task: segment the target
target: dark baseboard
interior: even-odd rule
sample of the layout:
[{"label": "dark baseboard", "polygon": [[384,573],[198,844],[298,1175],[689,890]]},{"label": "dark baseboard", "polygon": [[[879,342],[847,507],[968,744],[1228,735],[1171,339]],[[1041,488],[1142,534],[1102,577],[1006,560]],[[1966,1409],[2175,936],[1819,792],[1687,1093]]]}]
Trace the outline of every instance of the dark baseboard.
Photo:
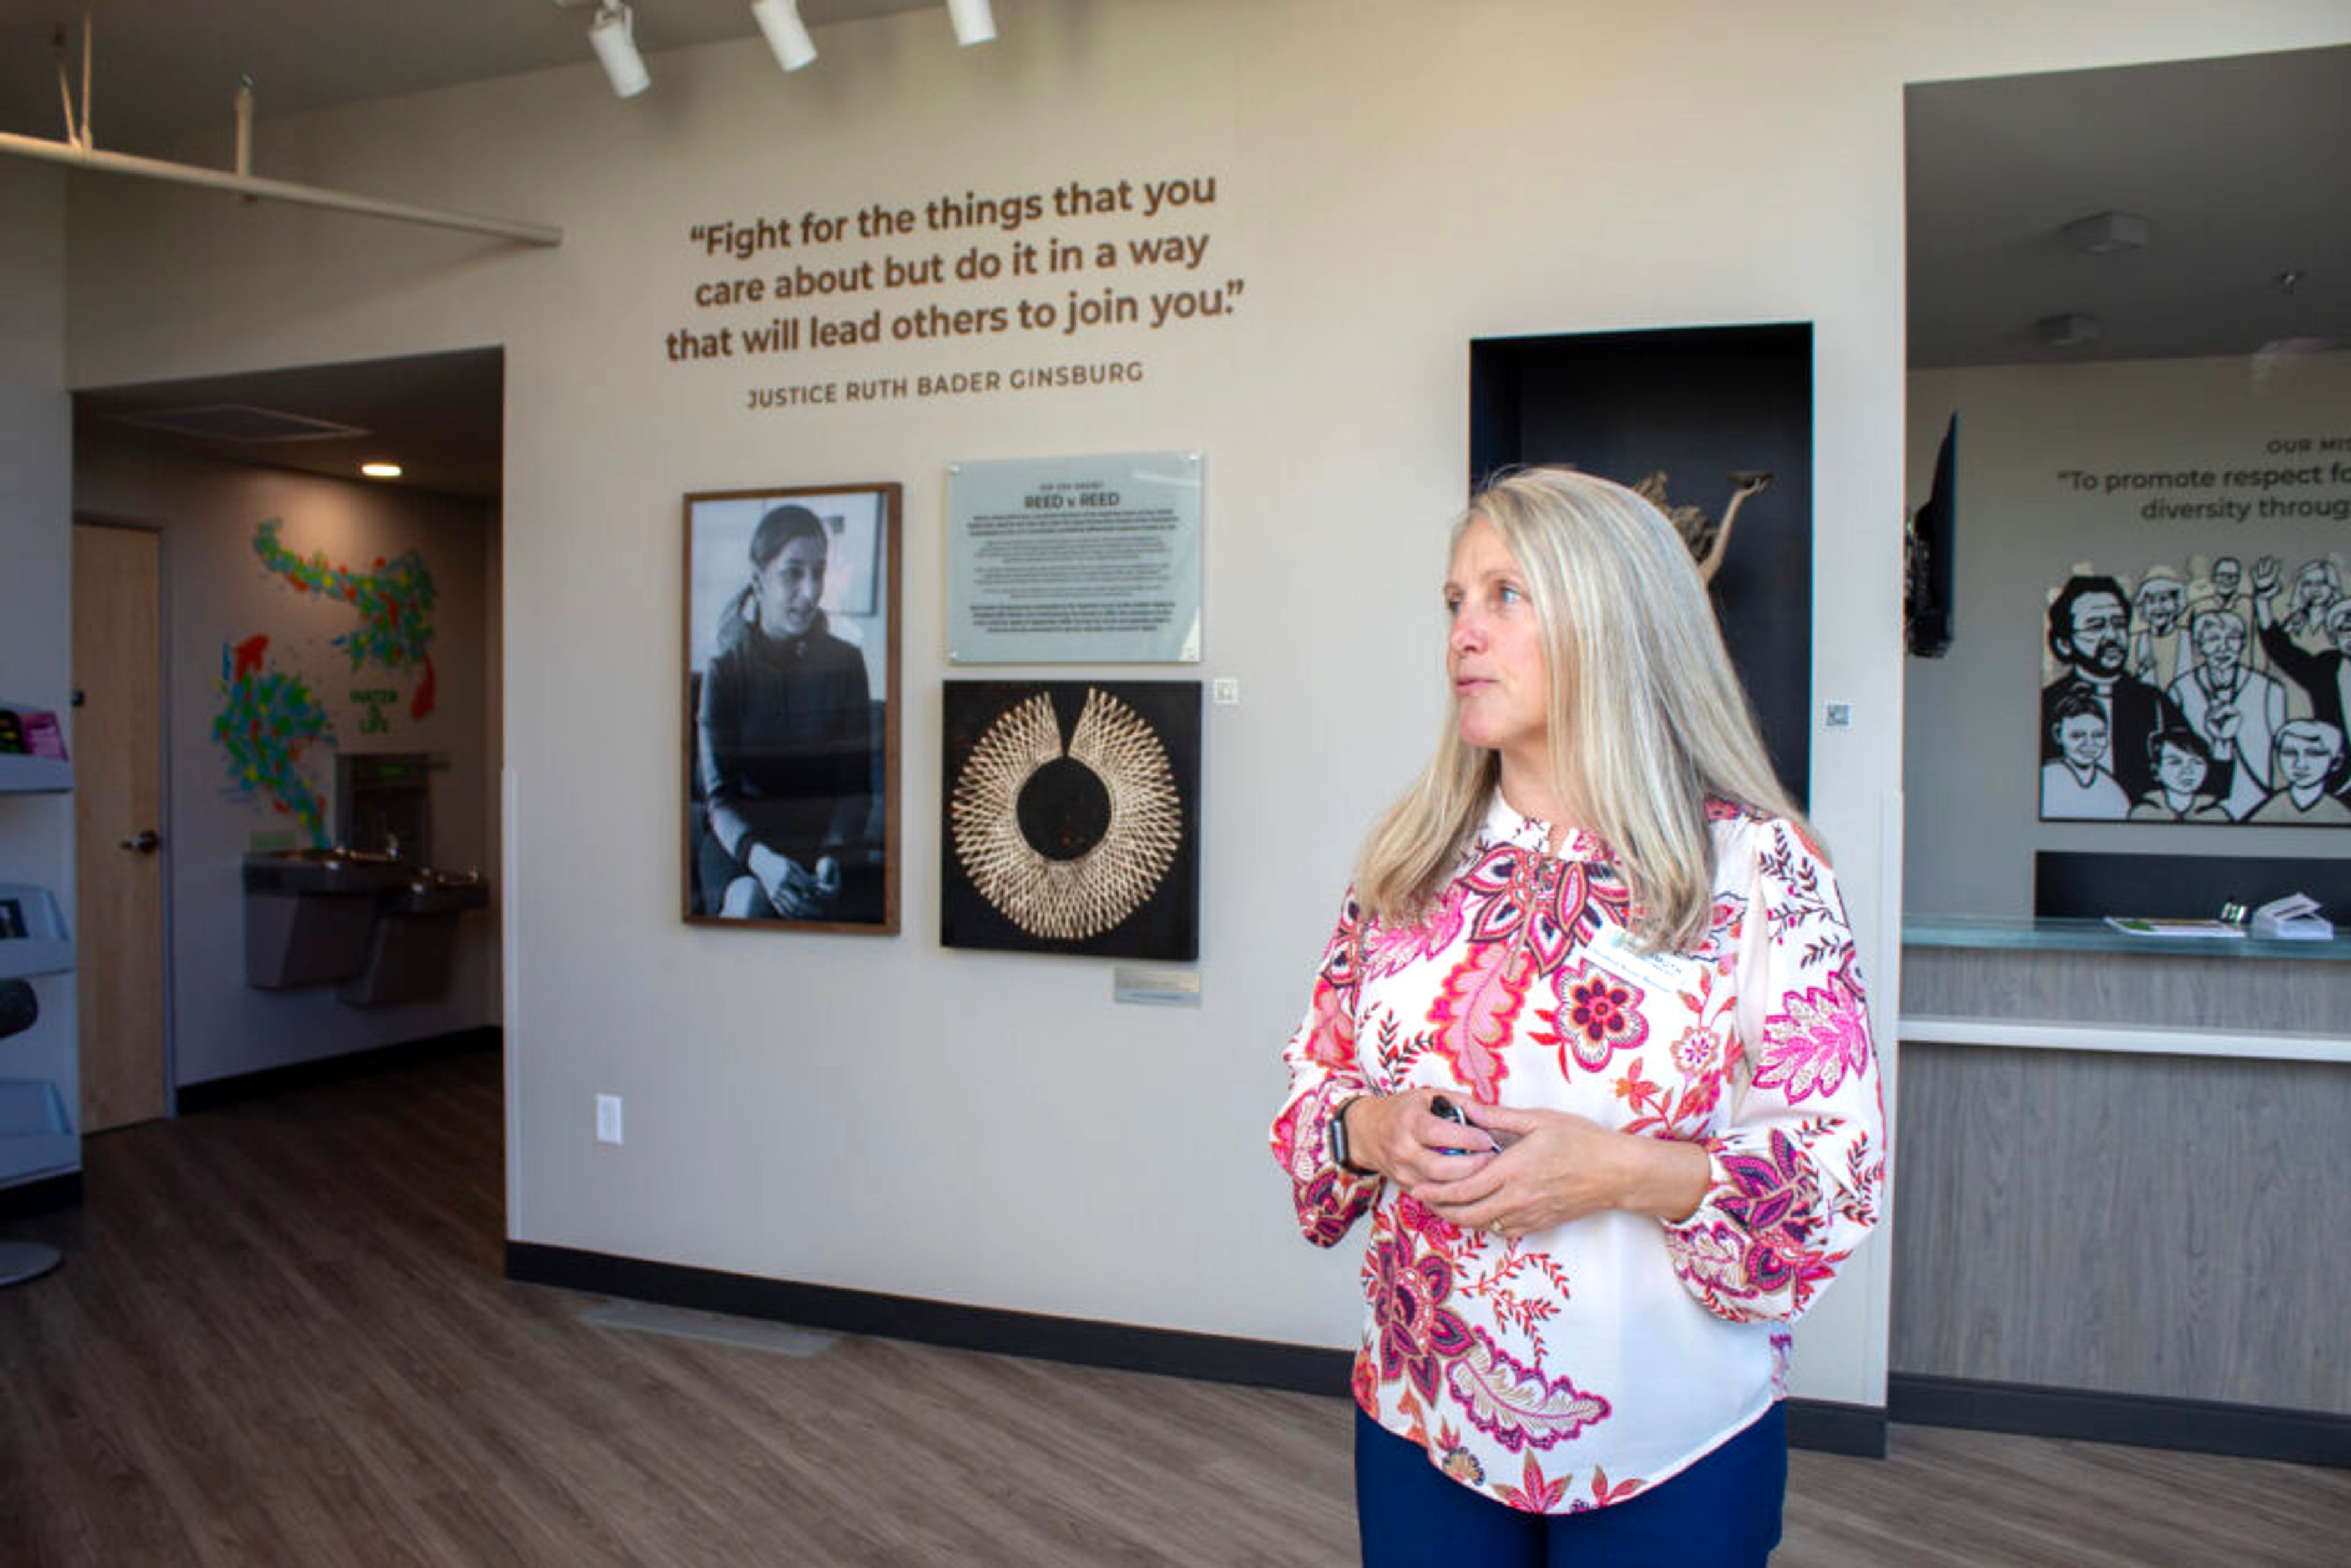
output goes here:
[{"label": "dark baseboard", "polygon": [[[508,1241],[506,1252],[508,1279],[843,1333],[902,1339],[963,1349],[1340,1397],[1347,1397],[1353,1354],[1345,1351],[980,1307],[729,1273],[532,1243]],[[1868,1407],[1792,1399],[1788,1415],[1791,1446],[1871,1457],[1886,1453],[1886,1412]]]},{"label": "dark baseboard", "polygon": [[1787,1402],[1788,1445],[1792,1448],[1879,1459],[1886,1457],[1888,1413],[1885,1408],[1838,1402],[1790,1397]]},{"label": "dark baseboard", "polygon": [[2351,1416],[2328,1413],[2151,1396],[2065,1389],[1896,1372],[1888,1377],[1888,1415],[1893,1421],[2337,1467],[2351,1467]]},{"label": "dark baseboard", "polygon": [[84,1177],[77,1171],[0,1188],[0,1222],[32,1218],[79,1206],[84,1200]]},{"label": "dark baseboard", "polygon": [[840,1332],[1118,1369],[1328,1395],[1345,1395],[1353,1356],[1347,1352],[988,1308],[736,1274],[511,1240],[507,1245],[507,1274],[512,1280]]},{"label": "dark baseboard", "polygon": [[418,1066],[460,1054],[500,1049],[503,1030],[498,1025],[484,1025],[413,1040],[181,1086],[177,1092],[177,1111],[183,1115],[245,1102]]}]

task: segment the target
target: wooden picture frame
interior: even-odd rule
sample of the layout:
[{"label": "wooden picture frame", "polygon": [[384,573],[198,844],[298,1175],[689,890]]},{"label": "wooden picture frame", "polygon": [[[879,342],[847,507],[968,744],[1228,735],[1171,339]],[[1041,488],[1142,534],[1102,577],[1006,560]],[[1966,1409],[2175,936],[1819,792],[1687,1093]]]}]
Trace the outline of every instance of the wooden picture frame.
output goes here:
[{"label": "wooden picture frame", "polygon": [[683,916],[688,923],[890,935],[899,931],[902,486],[893,482],[693,493],[684,497]]}]

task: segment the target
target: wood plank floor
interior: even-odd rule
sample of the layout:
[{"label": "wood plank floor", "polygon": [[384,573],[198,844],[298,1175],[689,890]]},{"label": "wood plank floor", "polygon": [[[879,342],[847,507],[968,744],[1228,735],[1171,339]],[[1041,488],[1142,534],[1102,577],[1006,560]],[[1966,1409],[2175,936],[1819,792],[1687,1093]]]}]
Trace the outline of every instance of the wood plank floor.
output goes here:
[{"label": "wood plank floor", "polygon": [[[5,1229],[67,1249],[63,1270],[0,1295],[0,1564],[879,1564],[1343,1563],[1354,1554],[1343,1402],[847,1337],[810,1357],[600,1327],[580,1321],[601,1299],[504,1281],[498,1063],[483,1054],[89,1139],[84,1207]],[[1916,1427],[1896,1427],[1886,1462],[1794,1454],[1782,1564],[2329,1564],[2351,1563],[2351,1472]]]}]

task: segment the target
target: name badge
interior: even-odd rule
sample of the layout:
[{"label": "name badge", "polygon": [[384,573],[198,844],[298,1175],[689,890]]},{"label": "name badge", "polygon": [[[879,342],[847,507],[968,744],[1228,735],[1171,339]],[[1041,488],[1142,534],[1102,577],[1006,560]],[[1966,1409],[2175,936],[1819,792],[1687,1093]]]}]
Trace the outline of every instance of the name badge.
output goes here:
[{"label": "name badge", "polygon": [[1604,922],[1600,932],[1576,955],[1583,960],[1650,993],[1677,994],[1698,988],[1704,964],[1671,951],[1652,953],[1636,950],[1626,929]]}]

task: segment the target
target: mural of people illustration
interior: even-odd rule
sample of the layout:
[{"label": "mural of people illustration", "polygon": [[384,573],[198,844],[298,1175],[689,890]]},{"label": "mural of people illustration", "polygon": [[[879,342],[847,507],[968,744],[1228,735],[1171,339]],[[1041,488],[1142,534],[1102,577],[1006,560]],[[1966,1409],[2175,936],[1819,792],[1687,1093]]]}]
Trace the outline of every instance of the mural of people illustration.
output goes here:
[{"label": "mural of people illustration", "polygon": [[[2244,591],[2244,569],[2239,558],[2224,554],[2212,559],[2209,570],[2201,570],[2200,562],[2190,562],[2201,571],[2189,598],[2195,607],[2209,605],[2224,610],[2240,610]],[[2186,674],[2193,666],[2196,655],[2192,643],[2182,637],[2175,646],[2176,661],[2171,678]]]},{"label": "mural of people illustration", "polygon": [[2104,706],[2093,691],[2085,685],[2059,693],[2053,706],[2049,739],[2057,748],[2058,758],[2043,765],[2041,814],[2045,819],[2124,820],[2131,811],[2131,800],[2104,764],[2108,748],[2109,728]]},{"label": "mural of people illustration", "polygon": [[2339,600],[2329,605],[2321,624],[2330,646],[2314,653],[2300,644],[2278,620],[2273,602],[2280,586],[2283,566],[2277,557],[2266,556],[2255,561],[2253,603],[2262,647],[2273,666],[2297,684],[2308,699],[2312,717],[2344,732],[2346,713],[2351,711],[2351,600]]},{"label": "mural of people illustration", "polygon": [[2250,633],[2239,613],[2207,604],[2198,608],[2189,619],[2189,638],[2197,655],[2194,668],[2173,682],[2167,694],[2209,748],[2211,765],[2210,789],[2223,800],[2231,817],[2241,818],[2262,801],[2271,791],[2270,763],[2274,736],[2287,718],[2285,691],[2275,679],[2252,669],[2244,661]]},{"label": "mural of people illustration", "polygon": [[2136,601],[2137,626],[2132,645],[2130,674],[2152,685],[2164,686],[2184,672],[2179,636],[2187,599],[2187,586],[2166,569],[2154,568],[2139,581]]},{"label": "mural of people illustration", "polygon": [[2210,574],[2210,597],[2220,608],[2232,609],[2242,586],[2243,571],[2241,563],[2237,557],[2225,555],[2216,559],[2212,563]]},{"label": "mural of people illustration", "polygon": [[2127,816],[2133,821],[2227,823],[2233,819],[2214,795],[2205,792],[2212,760],[2203,739],[2193,729],[2174,727],[2160,730],[2148,743],[2158,788],[2135,801]]},{"label": "mural of people illustration", "polygon": [[2333,561],[2323,558],[2307,560],[2298,570],[2292,582],[2289,611],[2280,623],[2285,633],[2308,652],[2321,652],[2325,646],[2324,624],[2328,609],[2343,598],[2340,571]]},{"label": "mural of people illustration", "polygon": [[2283,726],[2276,736],[2274,768],[2279,789],[2246,816],[2245,821],[2264,824],[2351,824],[2351,806],[2330,792],[2342,780],[2345,748],[2345,733],[2335,726],[2308,719],[2294,719]]},{"label": "mural of people illustration", "polygon": [[[2110,576],[2078,573],[2069,578],[2049,605],[2046,646],[2064,674],[2043,688],[2041,747],[2044,765],[2067,759],[2059,720],[2079,707],[2064,707],[2066,697],[2078,693],[2089,696],[2106,723],[2099,764],[2120,791],[2120,801],[2111,812],[2047,811],[2043,815],[2125,817],[2130,802],[2157,788],[2147,747],[2149,739],[2164,727],[2187,723],[2177,704],[2160,688],[2126,673],[2131,601],[2119,581]],[[2050,776],[2044,767],[2044,795]]]}]

